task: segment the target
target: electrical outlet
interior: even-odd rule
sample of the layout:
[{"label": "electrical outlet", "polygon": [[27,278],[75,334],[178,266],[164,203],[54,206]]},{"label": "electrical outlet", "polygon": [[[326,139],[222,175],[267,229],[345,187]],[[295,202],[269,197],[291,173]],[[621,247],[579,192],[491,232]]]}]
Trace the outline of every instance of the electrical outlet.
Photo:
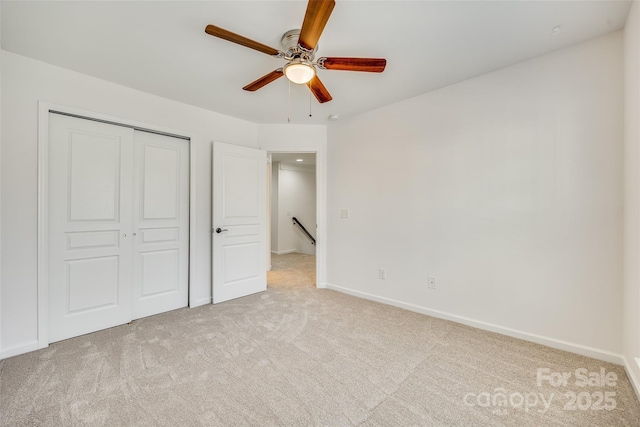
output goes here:
[{"label": "electrical outlet", "polygon": [[436,289],[436,284],[437,282],[435,277],[431,276],[429,276],[428,279],[428,288],[432,289]]},{"label": "electrical outlet", "polygon": [[379,268],[379,279],[384,280],[386,280],[386,270],[381,268],[380,270]]}]

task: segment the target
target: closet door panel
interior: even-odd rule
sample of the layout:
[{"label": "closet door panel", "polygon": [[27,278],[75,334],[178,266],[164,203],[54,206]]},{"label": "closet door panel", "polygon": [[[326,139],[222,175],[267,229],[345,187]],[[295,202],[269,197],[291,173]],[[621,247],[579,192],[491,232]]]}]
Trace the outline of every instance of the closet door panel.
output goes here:
[{"label": "closet door panel", "polygon": [[136,130],[135,139],[134,183],[134,228],[136,232],[134,243],[134,288],[133,317],[139,318],[186,306],[188,301],[189,175],[189,146],[186,140]]},{"label": "closet door panel", "polygon": [[129,322],[131,318],[132,247],[129,242],[132,225],[131,194],[132,179],[133,129],[50,113],[49,162],[48,166],[49,176],[49,224],[49,341],[53,342]]}]

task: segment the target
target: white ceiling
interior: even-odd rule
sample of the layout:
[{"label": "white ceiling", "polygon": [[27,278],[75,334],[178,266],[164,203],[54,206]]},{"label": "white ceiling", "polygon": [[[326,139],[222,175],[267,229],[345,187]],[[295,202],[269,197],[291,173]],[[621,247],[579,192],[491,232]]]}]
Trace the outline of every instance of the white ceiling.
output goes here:
[{"label": "white ceiling", "polygon": [[[2,0],[2,49],[171,99],[258,123],[286,123],[289,109],[287,79],[282,78],[253,93],[240,89],[261,76],[283,65],[284,61],[208,35],[204,31],[207,24],[214,24],[278,49],[281,36],[287,30],[301,27],[307,1],[114,1],[108,2],[86,1],[12,1]],[[598,1],[373,1],[339,0],[320,40],[317,56],[385,57],[389,63],[383,74],[320,70],[319,74],[334,100],[320,106],[314,98],[311,103],[313,117],[309,117],[310,94],[306,86],[291,85],[291,123],[326,124],[330,114],[348,117],[430,91],[622,28],[631,3],[616,0]],[[561,24],[561,34],[553,35],[551,29]]]}]

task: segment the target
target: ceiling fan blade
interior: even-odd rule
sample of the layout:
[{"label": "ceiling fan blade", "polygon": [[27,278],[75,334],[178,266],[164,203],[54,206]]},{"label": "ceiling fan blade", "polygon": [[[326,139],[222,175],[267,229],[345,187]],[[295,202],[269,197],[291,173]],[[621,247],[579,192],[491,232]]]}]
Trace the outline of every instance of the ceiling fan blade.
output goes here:
[{"label": "ceiling fan blade", "polygon": [[317,59],[318,67],[322,69],[333,70],[355,71],[368,72],[374,72],[378,73],[383,72],[386,66],[386,59],[380,58],[359,58],[337,57],[324,57]]},{"label": "ceiling fan blade", "polygon": [[242,88],[244,90],[251,91],[255,91],[259,89],[276,80],[284,75],[282,69],[278,69],[271,72],[251,83]]},{"label": "ceiling fan blade", "polygon": [[332,98],[328,91],[324,85],[316,75],[313,79],[308,82],[307,85],[316,98],[320,103],[324,103],[332,100]]},{"label": "ceiling fan blade", "polygon": [[329,18],[335,5],[335,0],[309,0],[299,37],[299,45],[305,49],[312,50],[316,47],[318,41]]},{"label": "ceiling fan blade", "polygon": [[250,39],[213,25],[207,25],[205,32],[210,35],[256,50],[278,58],[281,54],[281,52],[275,49]]}]

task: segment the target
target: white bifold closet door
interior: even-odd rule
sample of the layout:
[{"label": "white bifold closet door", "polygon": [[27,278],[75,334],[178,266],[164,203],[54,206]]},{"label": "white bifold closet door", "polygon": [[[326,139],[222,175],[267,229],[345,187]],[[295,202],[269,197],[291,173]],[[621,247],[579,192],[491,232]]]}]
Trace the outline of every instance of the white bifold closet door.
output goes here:
[{"label": "white bifold closet door", "polygon": [[48,198],[49,341],[53,342],[118,325],[143,317],[186,306],[188,301],[189,175],[189,148],[186,140],[132,129],[125,127],[51,113],[49,131]]}]

